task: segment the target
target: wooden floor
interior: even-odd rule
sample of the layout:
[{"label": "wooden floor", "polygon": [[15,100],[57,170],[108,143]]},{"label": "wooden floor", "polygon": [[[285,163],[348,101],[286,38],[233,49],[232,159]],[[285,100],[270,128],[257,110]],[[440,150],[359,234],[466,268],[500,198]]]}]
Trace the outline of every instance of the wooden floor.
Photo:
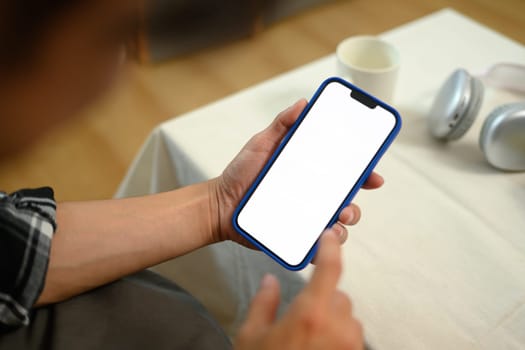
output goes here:
[{"label": "wooden floor", "polygon": [[149,66],[131,66],[129,73],[106,97],[81,115],[51,133],[22,153],[0,161],[0,188],[9,192],[18,188],[49,185],[54,186],[58,200],[71,200],[108,198],[112,196],[132,160],[152,128],[164,121],[281,73],[333,52],[338,42],[346,37],[357,34],[377,34],[445,7],[451,7],[525,45],[525,0],[348,0],[324,5],[278,23],[254,37],[157,65]]}]

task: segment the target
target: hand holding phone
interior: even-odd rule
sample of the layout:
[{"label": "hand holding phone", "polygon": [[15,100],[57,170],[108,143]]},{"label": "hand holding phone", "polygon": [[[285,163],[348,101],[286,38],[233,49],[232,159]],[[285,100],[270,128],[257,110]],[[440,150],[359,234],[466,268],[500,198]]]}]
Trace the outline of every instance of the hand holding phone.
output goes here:
[{"label": "hand holding phone", "polygon": [[[255,247],[235,230],[232,224],[232,217],[236,208],[264,166],[307,106],[308,102],[304,99],[300,99],[296,103],[279,113],[272,122],[263,130],[253,136],[245,145],[225,169],[220,176],[208,182],[211,198],[209,202],[212,206],[209,210],[211,222],[207,225],[211,228],[211,237],[207,238],[208,244],[229,240],[253,248]],[[346,241],[348,234],[346,225],[355,225],[360,221],[361,211],[357,204],[351,203],[341,211],[337,224],[333,226],[342,244]],[[372,190],[381,187],[384,181],[380,175],[372,172],[361,188]],[[340,171],[338,165],[333,171]]]},{"label": "hand holding phone", "polygon": [[394,109],[341,79],[331,78],[323,83],[258,176],[237,207],[232,219],[233,227],[247,240],[265,252],[288,269],[297,270],[303,268],[313,257],[318,239],[322,231],[336,222],[342,209],[347,206],[370,174],[376,163],[397,134],[401,125],[401,118]]}]

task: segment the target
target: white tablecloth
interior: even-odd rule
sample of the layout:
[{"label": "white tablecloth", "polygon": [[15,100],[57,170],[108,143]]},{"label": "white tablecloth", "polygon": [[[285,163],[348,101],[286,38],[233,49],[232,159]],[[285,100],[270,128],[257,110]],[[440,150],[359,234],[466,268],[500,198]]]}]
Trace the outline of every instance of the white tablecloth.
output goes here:
[{"label": "white tablecloth", "polygon": [[[488,87],[480,116],[466,137],[454,144],[442,145],[429,138],[426,130],[425,113],[442,81],[458,66],[477,72],[498,61],[525,62],[525,48],[493,31],[451,10],[444,10],[385,33],[382,37],[400,49],[402,63],[394,104],[404,118],[404,127],[399,137],[376,169],[387,179],[384,188],[373,192],[360,192],[355,200],[362,207],[363,217],[359,225],[350,229],[350,238],[345,247],[345,271],[340,287],[349,292],[354,300],[356,312],[364,324],[368,340],[376,349],[525,349],[525,175],[521,173],[501,173],[487,165],[477,145],[478,134],[484,118],[496,105],[516,100],[520,96]],[[335,57],[329,56],[160,125],[153,133],[136,159],[118,192],[119,197],[162,191],[208,179],[218,175],[251,135],[265,127],[277,113],[301,97],[310,97],[321,81],[335,73]],[[263,271],[281,271],[268,258],[231,246],[219,245],[196,253],[160,270],[186,287],[206,304],[231,333],[238,323]],[[300,283],[293,282],[285,294],[294,294]],[[295,277],[283,272],[283,280]]]}]

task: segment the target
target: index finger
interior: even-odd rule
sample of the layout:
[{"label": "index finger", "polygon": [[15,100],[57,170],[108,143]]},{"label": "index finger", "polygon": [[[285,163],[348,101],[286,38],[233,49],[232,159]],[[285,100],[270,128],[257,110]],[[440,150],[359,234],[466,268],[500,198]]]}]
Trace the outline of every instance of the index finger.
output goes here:
[{"label": "index finger", "polygon": [[313,275],[307,287],[309,291],[317,297],[326,298],[330,298],[336,289],[342,270],[342,266],[340,242],[335,233],[331,228],[323,233],[321,237],[319,250],[316,257],[316,267]]}]

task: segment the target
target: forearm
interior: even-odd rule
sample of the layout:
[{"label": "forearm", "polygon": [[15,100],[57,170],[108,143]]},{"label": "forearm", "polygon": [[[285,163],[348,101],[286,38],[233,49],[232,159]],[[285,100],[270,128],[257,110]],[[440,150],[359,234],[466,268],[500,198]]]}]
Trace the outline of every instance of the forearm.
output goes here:
[{"label": "forearm", "polygon": [[214,242],[214,200],[211,189],[213,181],[190,186],[174,191],[143,197],[116,200],[62,203],[57,206],[57,217],[58,229],[54,235],[45,286],[37,304],[57,302],[143,269],[184,254],[203,246]]}]

